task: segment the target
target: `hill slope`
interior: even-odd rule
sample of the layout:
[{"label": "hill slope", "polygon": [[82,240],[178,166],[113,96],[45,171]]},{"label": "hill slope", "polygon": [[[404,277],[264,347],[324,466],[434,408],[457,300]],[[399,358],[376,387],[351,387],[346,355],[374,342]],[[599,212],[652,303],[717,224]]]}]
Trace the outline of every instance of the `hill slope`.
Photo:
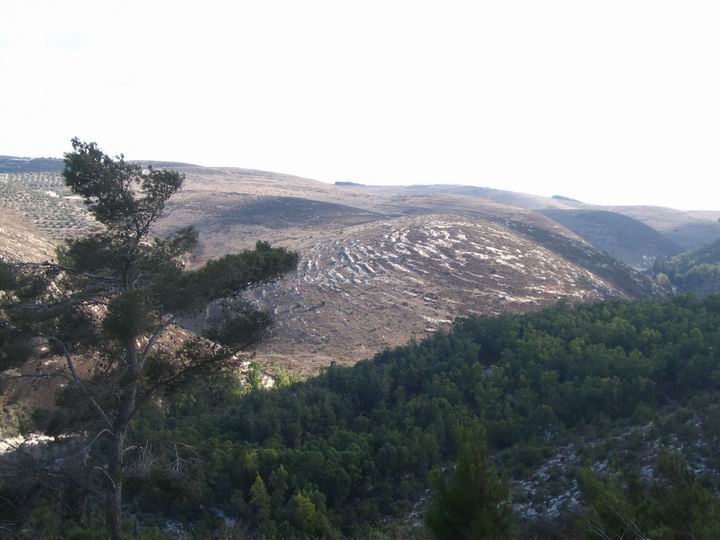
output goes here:
[{"label": "hill slope", "polygon": [[589,245],[566,228],[538,213],[466,194],[412,193],[392,189],[337,186],[285,175],[250,170],[186,168],[187,185],[174,202],[160,232],[191,223],[202,232],[198,262],[249,246],[259,237],[301,252],[300,271],[273,286],[252,291],[252,297],[261,305],[275,309],[276,323],[257,353],[264,361],[289,366],[296,372],[311,374],[334,359],[349,363],[449,325],[459,315],[528,311],[560,300],[595,301],[612,297],[638,298],[662,294],[649,280]]},{"label": "hill slope", "polygon": [[573,301],[594,301],[626,294],[619,286],[556,254],[517,232],[494,223],[446,215],[424,215],[376,222],[346,228],[321,240],[314,238],[296,246],[302,255],[301,266],[297,274],[269,287],[253,291],[252,297],[262,305],[276,308],[277,321],[259,350],[261,355],[286,361],[291,357],[295,371],[311,372],[335,359],[350,364],[378,350],[404,343],[411,337],[419,338],[440,328],[447,328],[455,317],[466,314],[492,314],[528,311],[564,298]]},{"label": "hill slope", "polygon": [[680,253],[683,248],[668,237],[639,221],[621,213],[602,210],[580,210],[546,209],[542,213],[565,226],[596,247],[636,268],[642,269],[650,267],[658,257],[664,258]]},{"label": "hill slope", "polygon": [[24,218],[21,214],[14,210],[3,207],[0,213],[0,259],[8,261],[24,261],[39,262],[52,259],[54,255],[54,242],[49,238],[32,223]]}]

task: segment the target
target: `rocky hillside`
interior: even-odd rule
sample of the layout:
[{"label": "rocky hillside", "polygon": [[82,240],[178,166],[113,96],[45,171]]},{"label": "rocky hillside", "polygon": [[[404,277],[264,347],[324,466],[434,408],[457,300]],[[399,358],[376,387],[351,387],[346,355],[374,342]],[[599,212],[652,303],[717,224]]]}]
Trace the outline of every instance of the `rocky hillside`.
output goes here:
[{"label": "rocky hillside", "polygon": [[508,227],[482,220],[435,214],[383,220],[345,228],[342,235],[329,233],[322,239],[312,238],[298,244],[297,248],[303,255],[298,273],[276,284],[253,291],[252,296],[261,306],[275,307],[276,323],[259,351],[262,356],[280,363],[291,361],[293,370],[310,373],[334,360],[353,363],[375,352],[447,327],[456,316],[528,311],[564,299],[571,301],[595,301],[628,294],[619,285],[556,253]]},{"label": "rocky hillside", "polygon": [[560,300],[591,301],[612,297],[645,297],[663,293],[647,279],[606,254],[601,253],[565,227],[536,212],[495,202],[467,193],[411,193],[397,189],[336,186],[285,175],[238,169],[205,169],[188,167],[186,187],[174,202],[160,233],[190,223],[202,231],[197,262],[250,246],[258,237],[300,251],[302,258],[298,273],[272,286],[253,291],[253,298],[260,304],[275,310],[276,324],[258,352],[264,361],[291,367],[293,371],[311,374],[334,359],[350,364],[377,351],[449,326],[455,316],[528,311]]}]

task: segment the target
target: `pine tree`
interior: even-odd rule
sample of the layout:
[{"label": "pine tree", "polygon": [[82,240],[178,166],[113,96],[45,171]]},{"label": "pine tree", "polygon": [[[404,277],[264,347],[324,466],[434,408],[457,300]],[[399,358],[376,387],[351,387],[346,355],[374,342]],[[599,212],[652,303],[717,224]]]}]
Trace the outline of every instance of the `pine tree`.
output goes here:
[{"label": "pine tree", "polygon": [[273,520],[271,504],[271,499],[268,493],[265,483],[258,473],[250,491],[251,499],[251,503],[254,508],[258,527],[261,533],[264,538],[274,538],[276,535],[276,526]]},{"label": "pine tree", "polygon": [[109,522],[114,539],[122,538],[122,498],[130,422],[144,406],[160,395],[203,375],[213,373],[237,359],[238,353],[256,343],[271,321],[268,315],[239,300],[229,303],[223,319],[215,322],[206,335],[214,341],[193,336],[174,348],[158,347],[164,336],[171,335],[178,317],[200,312],[209,302],[235,295],[254,284],[270,280],[296,268],[298,255],[259,241],[255,249],[217,259],[196,270],[185,271],[185,264],[198,242],[198,234],[191,228],[183,228],[161,239],[152,234],[170,198],[181,189],[185,177],[176,171],[146,167],[104,154],[96,144],[72,140],[73,152],[65,154],[64,182],[82,199],[103,229],[88,237],[68,240],[58,253],[58,263],[4,265],[0,273],[2,289],[6,289],[4,310],[10,321],[5,324],[4,337],[27,347],[23,351],[48,345],[64,359],[64,368],[36,376],[56,377],[69,383],[59,398],[65,405],[65,422],[57,431],[87,434],[88,448],[101,447],[104,451],[104,464],[92,469],[110,487]]},{"label": "pine tree", "polygon": [[509,489],[505,481],[499,477],[488,456],[485,430],[477,421],[459,429],[458,435],[458,455],[455,467],[446,475],[440,470],[434,470],[431,479],[432,498],[426,514],[426,524],[433,535],[440,540],[500,540],[512,538],[512,512],[509,496]]}]

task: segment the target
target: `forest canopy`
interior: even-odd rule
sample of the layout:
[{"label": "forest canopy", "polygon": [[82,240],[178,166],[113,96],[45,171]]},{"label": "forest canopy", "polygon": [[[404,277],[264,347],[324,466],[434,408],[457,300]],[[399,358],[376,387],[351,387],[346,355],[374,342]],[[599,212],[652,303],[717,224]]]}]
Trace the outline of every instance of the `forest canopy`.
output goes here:
[{"label": "forest canopy", "polygon": [[[156,406],[133,423],[133,443],[151,448],[155,440],[181,441],[191,449],[180,471],[161,467],[136,470],[126,483],[134,512],[182,517],[213,530],[229,515],[239,525],[268,537],[332,537],[366,535],[381,522],[402,522],[422,499],[431,470],[445,467],[457,457],[457,427],[481,418],[493,461],[514,481],[513,500],[517,528],[539,527],[531,502],[543,507],[565,488],[553,478],[565,476],[577,492],[578,476],[586,466],[609,470],[654,470],[656,463],[643,448],[644,443],[672,450],[682,446],[699,449],[700,455],[685,456],[705,463],[702,484],[713,487],[720,465],[714,448],[720,437],[720,408],[717,400],[720,383],[720,297],[699,298],[688,296],[661,301],[631,302],[619,301],[579,306],[563,305],[532,314],[460,319],[448,333],[438,333],[421,342],[389,350],[347,369],[333,365],[317,378],[271,389],[248,390],[232,378],[219,376],[209,384],[183,393],[165,407]],[[542,489],[550,490],[528,502],[519,487],[567,447],[580,454],[578,467],[551,466]],[[565,499],[565,506],[552,515],[550,530],[580,531],[583,507],[600,496],[593,490],[588,500]],[[585,486],[603,483],[585,474]],[[689,438],[694,444],[677,445],[677,436]]]}]

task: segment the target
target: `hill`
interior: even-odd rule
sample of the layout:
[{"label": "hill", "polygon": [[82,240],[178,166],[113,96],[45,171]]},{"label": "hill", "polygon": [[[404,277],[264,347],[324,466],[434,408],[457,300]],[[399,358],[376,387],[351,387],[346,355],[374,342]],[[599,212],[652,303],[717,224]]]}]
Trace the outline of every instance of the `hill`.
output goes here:
[{"label": "hill", "polygon": [[[277,322],[257,353],[266,364],[283,366],[305,375],[315,373],[334,359],[350,364],[384,349],[447,327],[456,316],[531,311],[564,299],[573,302],[597,301],[614,297],[639,298],[663,294],[650,280],[593,247],[563,225],[537,212],[480,197],[474,189],[445,193],[429,188],[402,189],[337,186],[293,176],[246,169],[212,168],[175,164],[186,176],[185,188],[172,202],[156,233],[162,235],[181,226],[194,225],[201,233],[201,244],[194,256],[194,264],[251,246],[258,238],[299,251],[302,256],[299,271],[272,288],[261,287],[250,294],[259,305],[274,309]],[[92,231],[95,226],[81,203],[70,195],[58,175],[51,173],[6,173],[0,180],[0,206],[13,209],[45,235],[56,240]],[[202,321],[184,321],[190,329]]]},{"label": "hill", "polygon": [[49,238],[33,224],[16,211],[8,208],[3,208],[0,214],[0,260],[13,261],[27,261],[38,262],[51,259],[54,255],[54,245],[51,239]]},{"label": "hill", "polygon": [[690,250],[698,248],[720,239],[720,223],[709,217],[710,213],[683,211],[668,208],[648,206],[614,206],[606,209],[621,213],[638,220],[655,229],[682,247],[683,250]]},{"label": "hill", "polygon": [[63,163],[62,159],[54,158],[34,158],[10,156],[6,156],[0,155],[0,173],[32,173],[36,172],[53,173],[58,173],[62,171],[63,167]]},{"label": "hill", "polygon": [[[335,186],[297,177],[239,169],[186,168],[186,188],[177,196],[159,233],[191,223],[203,233],[197,262],[250,246],[258,237],[298,251],[302,256],[298,273],[269,288],[260,288],[251,294],[257,303],[275,309],[277,322],[257,352],[264,362],[290,367],[293,371],[311,375],[334,359],[351,364],[377,351],[449,326],[457,315],[529,311],[565,299],[572,301],[596,301],[613,297],[638,298],[662,294],[650,281],[611,257],[596,250],[566,228],[538,213],[466,194],[414,193],[396,189]],[[198,322],[186,321],[192,328]]]},{"label": "hill", "polygon": [[[406,186],[370,186],[348,181],[336,182],[335,186],[287,175],[242,169],[205,167],[179,162],[139,160],[144,164],[182,169],[195,181],[194,189],[202,193],[210,203],[209,192],[216,190],[220,193],[236,194],[238,184],[249,184],[241,191],[247,195],[264,195],[291,196],[345,205],[360,209],[404,214],[412,207],[419,205],[427,210],[445,212],[443,201],[452,206],[458,206],[457,199],[466,199],[465,209],[474,205],[466,200],[473,199],[483,201],[479,206],[486,206],[493,203],[510,208],[542,212],[554,218],[598,249],[612,254],[628,265],[644,270],[648,269],[656,258],[664,258],[682,251],[696,249],[720,239],[719,212],[683,211],[655,206],[603,206],[588,204],[560,195],[549,197],[483,187],[446,184]],[[58,173],[62,167],[62,160],[47,158],[23,158],[0,155],[0,173]],[[619,214],[635,221],[621,222],[619,217],[599,212]],[[618,234],[618,227],[630,230],[629,234]],[[581,216],[580,211],[589,212]]]},{"label": "hill", "polygon": [[[481,187],[450,185],[426,185],[422,186],[400,186],[379,189],[385,192],[392,191],[398,193],[442,195],[455,194],[482,198],[510,206],[541,212],[555,219],[600,250],[613,254],[627,264],[644,270],[650,268],[656,258],[662,258],[681,251],[695,249],[720,239],[720,225],[715,212],[693,212],[653,206],[607,206],[588,204],[563,196],[547,197]],[[626,227],[628,234],[618,234]],[[624,220],[618,216],[609,213],[625,216]]]},{"label": "hill", "polygon": [[[176,164],[187,176],[186,188],[154,232],[160,236],[182,225],[195,225],[207,239],[193,256],[195,265],[263,239],[301,252],[300,269],[280,283],[257,286],[247,294],[251,301],[273,311],[275,322],[243,379],[237,370],[215,370],[195,388],[173,389],[148,405],[131,429],[125,483],[128,505],[124,509],[150,537],[164,537],[152,525],[188,531],[197,539],[229,534],[275,538],[423,537],[420,519],[427,505],[427,473],[447,473],[457,453],[457,428],[483,419],[493,464],[507,473],[517,535],[529,538],[575,538],[605,500],[621,501],[629,516],[637,499],[654,513],[633,515],[639,530],[712,523],[717,516],[720,469],[715,450],[720,439],[718,403],[717,326],[720,321],[719,297],[659,299],[665,292],[646,277],[596,248],[550,215],[483,197],[471,190],[453,192],[329,185],[298,177],[244,169],[216,169]],[[1,446],[0,522],[16,528],[52,525],[79,538],[76,507],[92,509],[80,522],[89,530],[102,521],[94,498],[67,471],[84,468],[87,451],[77,452],[78,436],[50,439],[62,419],[55,405],[55,382],[38,379],[38,367],[60,360],[50,347],[41,356],[4,372],[1,427],[32,434],[31,447]],[[42,260],[59,238],[91,232],[97,226],[52,173],[5,173],[0,179],[0,238],[8,258]],[[603,211],[586,219],[583,208],[556,207],[554,211],[579,213],[572,227],[620,231],[625,226],[662,246],[657,236],[621,215]],[[168,333],[164,359],[201,320],[184,320],[183,327]],[[297,383],[277,366],[308,377]],[[74,407],[78,393],[58,394]],[[556,204],[582,204],[555,198]],[[78,370],[90,364],[78,357]]]},{"label": "hill", "polygon": [[576,210],[546,209],[541,212],[574,232],[596,247],[638,269],[645,269],[653,265],[656,259],[670,257],[683,251],[680,245],[658,231],[640,221],[620,213],[603,210],[580,209]]}]

